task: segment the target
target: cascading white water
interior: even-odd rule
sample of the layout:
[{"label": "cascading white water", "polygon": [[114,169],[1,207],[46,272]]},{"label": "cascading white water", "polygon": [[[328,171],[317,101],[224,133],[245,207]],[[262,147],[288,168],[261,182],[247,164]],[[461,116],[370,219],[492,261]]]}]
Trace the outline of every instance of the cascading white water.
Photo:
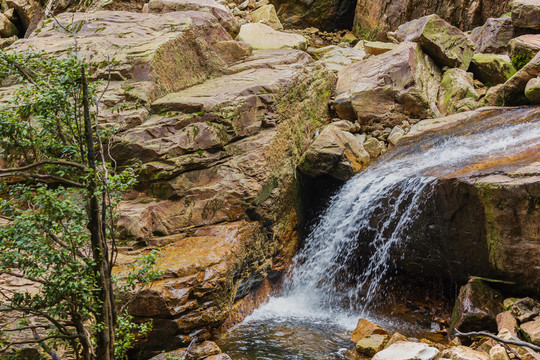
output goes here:
[{"label": "cascading white water", "polygon": [[[324,334],[335,333],[335,327],[350,330],[354,328],[359,317],[369,317],[370,305],[381,288],[381,283],[391,265],[391,252],[399,246],[406,244],[410,235],[409,230],[422,210],[422,205],[429,200],[432,189],[438,178],[455,171],[488,159],[511,155],[540,145],[540,111],[519,108],[495,112],[484,119],[457,127],[439,134],[423,137],[420,143],[403,147],[399,146],[362,172],[351,179],[330,199],[328,206],[317,220],[305,242],[304,248],[297,255],[282,296],[272,298],[246,319],[243,325],[257,330],[272,323],[300,324],[305,327],[306,322],[316,326],[335,326]],[[333,356],[295,356],[286,358],[303,359],[338,359],[342,357],[333,352]],[[525,117],[528,122],[519,122]]]},{"label": "cascading white water", "polygon": [[[421,211],[423,202],[430,198],[430,190],[438,177],[486,158],[517,153],[522,149],[540,144],[540,113],[535,113],[529,121],[515,124],[511,121],[513,116],[523,116],[524,109],[515,109],[502,112],[470,128],[454,131],[450,135],[432,136],[414,150],[400,151],[399,146],[384,158],[349,180],[331,199],[305,241],[305,246],[297,256],[283,295],[277,298],[273,298],[254,313],[251,318],[282,316],[331,319],[349,327],[354,325],[359,315],[365,314],[380,288],[381,282],[390,265],[390,250],[397,245],[406,243],[409,229]],[[368,233],[372,241],[369,245],[361,241]],[[358,274],[354,270],[355,266],[365,269]],[[502,125],[490,128],[494,122]],[[362,257],[366,253],[370,254],[369,258]],[[358,260],[363,260],[365,264],[358,264]]]}]

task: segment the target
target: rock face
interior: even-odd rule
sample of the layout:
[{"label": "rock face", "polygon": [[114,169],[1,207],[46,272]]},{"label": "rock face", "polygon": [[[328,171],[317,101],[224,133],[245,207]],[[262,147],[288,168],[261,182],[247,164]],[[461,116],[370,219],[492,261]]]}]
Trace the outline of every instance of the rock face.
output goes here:
[{"label": "rock face", "polygon": [[[469,276],[474,275],[516,281],[524,287],[536,292],[540,291],[539,274],[540,244],[538,236],[540,229],[536,220],[540,213],[540,207],[536,200],[540,195],[540,170],[538,166],[540,154],[536,146],[531,145],[513,156],[495,158],[487,162],[480,162],[464,169],[458,167],[441,177],[434,190],[432,199],[427,204],[417,223],[410,231],[414,236],[415,241],[400,251],[398,257],[407,259],[407,263],[398,262],[399,266],[412,276],[429,276],[455,279],[459,282],[466,282]],[[413,126],[411,130],[394,150],[382,157],[380,161],[387,156],[400,156],[422,144],[422,151],[427,151],[432,141],[440,142],[441,136],[458,133],[484,131],[495,126],[501,126],[509,121],[528,121],[535,125],[540,119],[540,111],[537,107],[527,108],[486,108],[453,115],[446,118],[422,121]],[[436,218],[429,214],[437,214]]]},{"label": "rock face", "polygon": [[513,0],[512,7],[512,20],[513,24],[517,27],[535,29],[540,29],[540,3],[535,0]]},{"label": "rock face", "polygon": [[301,1],[291,0],[271,0],[278,12],[278,15],[286,26],[291,27],[308,27],[313,26],[325,30],[343,29],[352,26],[356,1],[352,0],[305,0]]},{"label": "rock face", "polygon": [[[112,80],[100,106],[99,121],[118,130],[111,152],[121,166],[141,163],[139,186],[119,206],[119,224],[121,234],[128,245],[136,249],[148,245],[161,245],[164,252],[157,265],[164,273],[163,277],[132,304],[130,311],[139,320],[154,319],[152,332],[130,358],[145,358],[189,344],[194,333],[202,339],[214,337],[221,325],[231,316],[237,320],[241,316],[231,313],[250,297],[246,295],[282,272],[298,246],[298,226],[296,166],[318,127],[328,119],[328,101],[336,76],[301,50],[285,49],[252,51],[244,44],[235,40],[211,10],[166,12],[162,7],[159,13],[99,12],[73,15],[75,22],[82,22],[78,35],[79,53],[90,61],[94,77],[108,78],[107,55],[115,60],[111,65]],[[29,46],[60,55],[73,45],[73,39],[54,28],[52,22],[45,22],[29,39],[16,42],[10,49],[24,52]],[[120,275],[142,250],[126,248],[116,270]],[[71,23],[71,13],[57,16],[61,23]],[[177,6],[179,1],[165,2]]]},{"label": "rock face", "polygon": [[489,17],[498,17],[508,11],[508,6],[511,0],[494,0],[496,1],[484,0],[477,1],[469,0],[459,0],[450,2],[442,0],[431,0],[427,1],[413,0],[392,0],[388,1],[378,0],[358,0],[355,17],[355,28],[357,32],[376,34],[383,36],[388,31],[397,29],[397,27],[406,22],[426,15],[437,14],[444,19],[453,25],[463,30],[472,30],[474,27],[483,25]]},{"label": "rock face", "polygon": [[474,52],[475,46],[461,30],[449,24],[437,15],[430,15],[409,22],[399,26],[395,37],[401,41],[407,41],[419,43],[426,54],[430,55],[439,66],[455,67],[467,70]]},{"label": "rock face", "polygon": [[479,331],[486,331],[497,332],[497,327],[496,316],[503,310],[502,301],[503,299],[500,293],[492,289],[480,280],[473,280],[461,287],[452,316],[451,331],[456,328],[462,332]]},{"label": "rock face", "polygon": [[238,39],[245,42],[254,49],[286,49],[284,48],[307,50],[307,40],[301,35],[282,32],[279,32],[273,29],[269,26],[261,23],[249,23],[241,26],[240,31],[238,35]]},{"label": "rock face", "polygon": [[406,120],[432,117],[430,103],[436,101],[441,77],[440,72],[436,66],[421,50],[419,45],[415,43],[403,43],[394,49],[381,55],[349,65],[338,73],[338,81],[336,87],[336,97],[333,105],[341,119],[359,120],[361,125],[365,125],[373,129],[382,129],[386,126],[392,127]]}]

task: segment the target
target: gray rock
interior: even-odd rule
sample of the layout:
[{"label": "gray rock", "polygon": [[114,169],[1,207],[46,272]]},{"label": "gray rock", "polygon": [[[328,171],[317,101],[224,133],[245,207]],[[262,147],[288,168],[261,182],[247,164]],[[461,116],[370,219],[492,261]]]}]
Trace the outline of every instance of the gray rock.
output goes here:
[{"label": "gray rock", "polygon": [[503,54],[507,52],[507,47],[508,43],[515,35],[514,27],[511,18],[507,17],[501,18],[489,18],[483,26],[473,29],[469,37],[476,46],[476,52],[481,53],[488,53]]},{"label": "gray rock", "polygon": [[387,138],[389,143],[390,142],[392,145],[396,145],[401,139],[405,134],[405,130],[400,126],[395,126],[391,131]]},{"label": "gray rock", "polygon": [[534,320],[523,323],[520,327],[521,330],[526,340],[537,345],[540,345],[540,317],[536,317]]},{"label": "gray rock", "polygon": [[528,297],[519,300],[514,303],[511,308],[512,314],[520,324],[528,321],[540,314],[540,308],[538,304],[534,299]]},{"label": "gray rock", "polygon": [[277,31],[267,25],[259,23],[249,23],[241,26],[237,39],[246,43],[254,49],[294,49],[307,50],[307,40],[301,35]]}]

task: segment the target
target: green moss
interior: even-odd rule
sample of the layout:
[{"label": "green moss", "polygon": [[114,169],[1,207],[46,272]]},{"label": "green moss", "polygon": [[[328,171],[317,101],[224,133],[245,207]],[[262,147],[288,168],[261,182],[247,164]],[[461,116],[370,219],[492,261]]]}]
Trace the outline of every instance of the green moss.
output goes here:
[{"label": "green moss", "polygon": [[522,68],[530,62],[533,56],[524,54],[515,54],[512,58],[511,60],[514,67],[518,70],[522,69]]},{"label": "green moss", "polygon": [[486,237],[489,254],[489,261],[495,268],[499,268],[500,266],[501,259],[499,259],[500,249],[501,245],[500,230],[497,224],[496,218],[496,213],[497,207],[495,203],[493,190],[501,187],[497,185],[479,183],[477,186],[482,203],[484,207],[485,221]]},{"label": "green moss", "polygon": [[267,200],[270,196],[272,191],[278,186],[278,180],[276,177],[272,176],[269,180],[264,186],[261,192],[257,198],[256,203],[258,205],[262,203]]}]

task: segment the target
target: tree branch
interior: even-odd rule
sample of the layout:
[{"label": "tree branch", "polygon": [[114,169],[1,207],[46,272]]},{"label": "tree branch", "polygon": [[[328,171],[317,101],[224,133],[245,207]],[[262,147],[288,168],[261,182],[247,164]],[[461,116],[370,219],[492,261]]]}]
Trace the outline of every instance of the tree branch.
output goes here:
[{"label": "tree branch", "polygon": [[540,352],[540,346],[535,345],[527,342],[515,340],[509,340],[503,339],[490,333],[484,332],[471,332],[463,333],[456,329],[455,332],[457,337],[479,336],[483,336],[488,337],[501,343],[506,344],[518,346],[527,347],[535,351]]},{"label": "tree branch", "polygon": [[57,161],[43,161],[17,168],[9,168],[1,169],[0,167],[0,173],[7,173],[18,172],[27,170],[45,165],[58,165],[74,167],[82,170],[86,170],[87,168],[85,165],[74,162],[65,161],[59,160],[55,160]]},{"label": "tree branch", "polygon": [[11,342],[5,346],[6,347],[0,349],[0,353],[2,353],[6,351],[11,347],[17,345],[30,344],[41,343],[48,340],[53,339],[74,339],[80,337],[77,335],[52,335],[43,338],[31,340],[24,340]]},{"label": "tree branch", "polygon": [[38,174],[26,173],[22,172],[20,173],[12,173],[0,174],[0,178],[9,177],[15,177],[20,176],[29,179],[33,179],[39,182],[47,183],[48,182],[55,182],[69,187],[84,188],[86,187],[86,185],[78,182],[51,175]]}]

